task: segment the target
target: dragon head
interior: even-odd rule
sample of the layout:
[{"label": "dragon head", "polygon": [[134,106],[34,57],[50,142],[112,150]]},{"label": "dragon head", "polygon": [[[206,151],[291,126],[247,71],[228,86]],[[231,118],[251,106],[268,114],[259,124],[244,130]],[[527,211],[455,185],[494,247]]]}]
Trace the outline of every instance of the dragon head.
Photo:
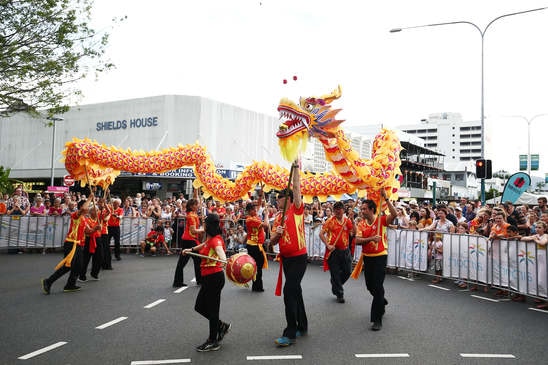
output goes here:
[{"label": "dragon head", "polygon": [[282,122],[276,135],[279,139],[279,143],[282,154],[286,160],[291,161],[295,160],[299,152],[306,149],[306,142],[309,137],[320,137],[329,138],[333,137],[337,127],[345,120],[336,120],[336,114],[342,109],[331,109],[331,103],[342,95],[340,84],[332,93],[318,97],[300,97],[299,105],[286,98],[282,98],[278,107],[281,122]]}]

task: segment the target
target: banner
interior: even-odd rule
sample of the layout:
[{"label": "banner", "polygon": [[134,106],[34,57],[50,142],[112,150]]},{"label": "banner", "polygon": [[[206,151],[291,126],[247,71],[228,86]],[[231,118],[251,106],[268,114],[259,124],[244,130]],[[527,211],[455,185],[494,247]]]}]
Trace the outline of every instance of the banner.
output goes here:
[{"label": "banner", "polygon": [[519,172],[512,175],[507,181],[502,195],[501,202],[509,201],[514,204],[522,194],[524,192],[528,189],[531,183],[531,180],[529,175],[523,172]]},{"label": "banner", "polygon": [[487,269],[488,265],[487,244],[487,240],[484,236],[468,235],[455,235],[445,234],[443,239],[444,245],[444,249],[443,276],[476,281],[487,283]]}]

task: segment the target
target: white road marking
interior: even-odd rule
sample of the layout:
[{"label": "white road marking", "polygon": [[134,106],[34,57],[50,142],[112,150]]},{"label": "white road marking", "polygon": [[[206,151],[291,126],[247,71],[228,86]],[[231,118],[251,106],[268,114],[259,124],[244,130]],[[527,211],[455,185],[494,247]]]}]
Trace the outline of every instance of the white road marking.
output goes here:
[{"label": "white road marking", "polygon": [[377,354],[355,354],[355,357],[360,358],[395,358],[410,357],[410,355],[406,353],[381,353]]},{"label": "white road marking", "polygon": [[101,325],[95,328],[97,329],[101,329],[101,330],[118,323],[122,321],[127,319],[129,317],[120,317],[116,319]]},{"label": "white road marking", "polygon": [[531,307],[527,309],[543,313],[548,314],[548,311],[546,310],[536,308],[532,307]]},{"label": "white road marking", "polygon": [[432,284],[428,285],[428,286],[438,289],[446,291],[449,291],[450,289],[439,286],[433,285]]},{"label": "white road marking", "polygon": [[156,301],[145,306],[144,307],[145,309],[149,309],[152,308],[157,305],[167,300],[165,299],[160,299]]},{"label": "white road marking", "polygon": [[38,350],[22,356],[17,359],[23,360],[26,360],[54,349],[64,345],[68,343],[69,342],[61,341],[56,343]]},{"label": "white road marking", "polygon": [[188,288],[188,286],[183,286],[185,287],[181,287],[175,290],[174,293],[178,294],[182,292]]},{"label": "white road marking", "polygon": [[187,363],[191,363],[191,359],[172,359],[168,360],[151,360],[137,361],[133,361],[129,364],[134,365],[147,365],[168,364],[172,364]]},{"label": "white road marking", "polygon": [[412,278],[410,278],[402,276],[399,276],[397,277],[403,280],[412,281],[416,281]]},{"label": "white road marking", "polygon": [[511,354],[483,354],[465,353],[461,353],[460,356],[466,358],[515,358],[515,356]]},{"label": "white road marking", "polygon": [[246,360],[250,361],[253,360],[291,360],[302,359],[302,355],[273,355],[271,356],[248,356],[247,355]]},{"label": "white road marking", "polygon": [[498,300],[489,298],[481,296],[475,295],[471,295],[472,297],[480,299],[489,301],[498,303],[500,301]]},{"label": "white road marking", "polygon": [[192,279],[191,280],[192,283],[196,283],[196,279],[195,277]]}]

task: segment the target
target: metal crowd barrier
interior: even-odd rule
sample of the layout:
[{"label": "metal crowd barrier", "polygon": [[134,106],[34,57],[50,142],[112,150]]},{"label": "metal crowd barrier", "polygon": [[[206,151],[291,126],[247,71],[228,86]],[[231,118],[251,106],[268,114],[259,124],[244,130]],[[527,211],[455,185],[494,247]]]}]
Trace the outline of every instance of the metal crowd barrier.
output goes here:
[{"label": "metal crowd barrier", "polygon": [[[62,247],[69,227],[70,220],[70,216],[49,216],[41,217],[19,216],[8,216],[4,215],[0,217],[0,249],[8,249],[8,251],[18,251],[24,249],[53,249]],[[121,247],[135,248],[139,246],[140,241],[144,239],[153,225],[153,220],[150,218],[134,218],[124,217],[121,221],[120,229],[121,231]]]},{"label": "metal crowd barrier", "polygon": [[[440,233],[443,246],[443,266],[442,277],[449,279],[459,280],[474,284],[481,284],[540,298],[547,298],[548,277],[547,254],[547,247],[539,247],[533,242],[526,242],[514,240],[496,240],[491,242],[482,236],[395,229],[388,229],[388,267],[415,273],[434,274],[430,267],[432,259],[428,255],[429,244]],[[70,222],[70,216],[53,217],[5,216],[0,216],[0,249],[14,250],[59,248],[63,246]],[[156,222],[150,218],[136,218],[124,217],[121,222],[121,247],[136,249]],[[315,226],[306,224],[305,229],[305,238],[309,256],[311,261],[322,261],[325,253],[325,246],[318,236],[322,225]],[[184,219],[167,220],[173,231],[172,238],[169,247],[175,250],[180,249],[180,238],[184,231]],[[353,254],[354,263],[361,258],[361,246],[356,244]],[[223,229],[223,236],[227,241],[227,231]]]}]

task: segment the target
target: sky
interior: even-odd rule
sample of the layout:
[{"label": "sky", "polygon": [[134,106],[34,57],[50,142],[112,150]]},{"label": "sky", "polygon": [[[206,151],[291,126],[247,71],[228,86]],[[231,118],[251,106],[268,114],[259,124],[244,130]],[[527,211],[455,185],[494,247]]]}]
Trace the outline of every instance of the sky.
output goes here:
[{"label": "sky", "polygon": [[[528,119],[531,133],[531,154],[540,153],[540,170],[531,174],[541,176],[548,171],[548,154],[545,145],[548,132],[548,10],[500,18],[490,25],[483,35],[469,23],[408,29],[390,34],[390,29],[445,22],[464,21],[474,23],[483,31],[493,19],[501,15],[548,6],[548,0],[412,0],[355,1],[295,0],[158,0],[154,2],[139,0],[95,0],[92,25],[97,29],[111,34],[106,56],[116,65],[116,69],[95,79],[83,80],[79,86],[85,95],[78,103],[87,104],[169,94],[198,95],[275,116],[280,97],[318,96],[329,92],[341,84],[342,96],[334,105],[343,109],[339,116],[346,120],[344,126],[379,124],[390,127],[417,123],[432,113],[459,112],[465,121],[481,120],[481,45],[484,40],[484,63],[485,157],[493,160],[493,170],[519,171],[519,154],[528,154]],[[112,27],[111,19],[117,16],[128,16],[125,21]]]}]

